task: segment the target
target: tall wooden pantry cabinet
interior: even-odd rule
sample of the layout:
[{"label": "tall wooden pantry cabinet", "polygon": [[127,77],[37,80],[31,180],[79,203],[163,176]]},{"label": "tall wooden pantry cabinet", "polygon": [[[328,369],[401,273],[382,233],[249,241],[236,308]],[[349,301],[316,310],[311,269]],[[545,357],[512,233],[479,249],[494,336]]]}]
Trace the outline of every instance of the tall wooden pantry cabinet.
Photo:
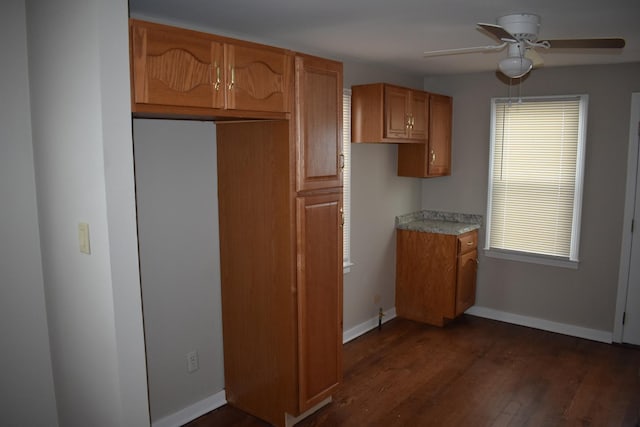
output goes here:
[{"label": "tall wooden pantry cabinet", "polygon": [[[137,117],[195,118],[216,121],[221,277],[225,388],[227,402],[276,426],[290,425],[306,413],[329,402],[342,376],[342,89],[342,63],[276,48],[162,25],[131,20],[132,110]],[[240,50],[244,56],[241,62],[237,60]]]},{"label": "tall wooden pantry cabinet", "polygon": [[217,128],[223,323],[226,395],[229,402],[276,425],[282,425],[316,405],[324,403],[341,380],[342,314],[342,220],[341,133],[342,100],[341,67],[339,63],[298,55],[296,59],[295,116],[292,121],[264,121],[219,123]]}]

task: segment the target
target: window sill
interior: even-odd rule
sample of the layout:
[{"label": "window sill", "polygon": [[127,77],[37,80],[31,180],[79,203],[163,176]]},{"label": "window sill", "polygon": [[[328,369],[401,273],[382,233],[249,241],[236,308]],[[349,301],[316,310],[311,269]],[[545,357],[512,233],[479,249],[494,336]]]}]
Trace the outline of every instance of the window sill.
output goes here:
[{"label": "window sill", "polygon": [[484,248],[484,255],[491,258],[503,259],[513,261],[532,263],[536,264],[559,267],[573,269],[578,269],[579,265],[579,261],[575,261],[564,258],[549,256],[538,254],[527,253],[511,251],[506,251],[495,249],[490,249]]}]

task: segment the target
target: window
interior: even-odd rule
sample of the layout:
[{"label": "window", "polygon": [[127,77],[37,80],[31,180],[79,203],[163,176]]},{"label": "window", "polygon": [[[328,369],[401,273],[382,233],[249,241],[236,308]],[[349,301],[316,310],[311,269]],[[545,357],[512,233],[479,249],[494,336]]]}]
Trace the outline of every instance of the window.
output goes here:
[{"label": "window", "polygon": [[510,259],[577,268],[586,126],[587,95],[562,97],[532,97],[515,100],[500,98],[492,98],[492,119],[486,245],[487,255]]},{"label": "window", "polygon": [[343,234],[343,265],[345,273],[349,271],[352,264],[350,258],[350,203],[351,181],[351,93],[351,89],[344,89],[343,94],[343,143],[342,150],[344,158],[343,181],[343,213],[344,217]]}]

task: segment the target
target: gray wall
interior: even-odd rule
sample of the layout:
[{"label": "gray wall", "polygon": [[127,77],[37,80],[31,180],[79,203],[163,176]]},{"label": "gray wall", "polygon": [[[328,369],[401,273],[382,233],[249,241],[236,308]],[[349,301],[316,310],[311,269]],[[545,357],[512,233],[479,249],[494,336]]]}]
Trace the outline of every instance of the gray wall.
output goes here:
[{"label": "gray wall", "polygon": [[[126,0],[104,2],[99,0],[66,0],[53,2],[34,0],[26,3],[33,146],[41,249],[51,356],[59,424],[66,426],[143,426],[149,423],[137,249],[129,86],[127,4]],[[79,253],[77,227],[78,221],[90,224],[91,255]]]},{"label": "gray wall", "polygon": [[[481,254],[478,276],[477,305],[501,311],[608,332],[613,330],[623,215],[631,92],[640,90],[640,64],[634,64],[534,70],[520,88],[522,95],[589,94],[589,104],[579,269],[575,270],[488,258]],[[424,89],[452,95],[454,99],[454,127],[452,165],[452,177],[422,181],[422,208],[482,214],[486,215],[489,145],[490,97],[507,96],[507,86],[499,82],[494,73],[425,78]]]},{"label": "gray wall", "polygon": [[[221,320],[216,147],[215,123],[207,122],[135,119],[134,134],[140,263],[143,299],[151,420],[156,421],[218,392],[224,388]],[[200,369],[192,373],[187,372],[186,354],[193,350],[198,350]]]},{"label": "gray wall", "polygon": [[[387,311],[395,306],[395,216],[420,210],[420,179],[397,177],[397,146],[393,144],[352,144],[351,239],[351,259],[354,264],[344,278],[344,330],[349,330],[376,317],[380,308]],[[366,64],[346,62],[344,66],[344,87],[349,88],[353,85],[380,82],[386,82],[419,89],[422,85],[422,77],[404,74],[392,69],[385,69]]]},{"label": "gray wall", "polygon": [[0,115],[0,346],[0,365],[2,369],[0,384],[0,425],[14,427],[27,425],[37,427],[57,426],[57,418],[45,307],[45,300],[36,205],[36,193],[31,134],[31,123],[28,80],[25,6],[23,0],[10,0],[3,4],[0,20],[0,39],[5,41],[1,46],[2,67]]}]

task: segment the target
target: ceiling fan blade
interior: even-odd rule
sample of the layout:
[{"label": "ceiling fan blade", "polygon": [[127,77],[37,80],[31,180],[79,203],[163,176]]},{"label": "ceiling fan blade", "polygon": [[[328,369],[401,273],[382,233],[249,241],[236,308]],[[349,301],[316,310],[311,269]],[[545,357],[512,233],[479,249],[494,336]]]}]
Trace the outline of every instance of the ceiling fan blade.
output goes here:
[{"label": "ceiling fan blade", "polygon": [[593,48],[597,49],[604,48],[623,48],[626,44],[624,39],[620,38],[596,38],[592,39],[569,39],[547,40],[540,41],[540,43],[548,43],[551,48]]},{"label": "ceiling fan blade", "polygon": [[511,34],[507,31],[501,26],[493,24],[482,23],[478,23],[477,26],[483,29],[491,34],[498,39],[504,42],[517,42],[517,39]]},{"label": "ceiling fan blade", "polygon": [[531,60],[533,64],[533,68],[537,68],[543,66],[544,62],[542,58],[538,52],[535,49],[531,48],[527,49],[525,53],[525,57]]},{"label": "ceiling fan blade", "polygon": [[476,47],[458,48],[429,51],[423,53],[423,57],[428,57],[450,55],[469,53],[473,53],[487,51],[495,51],[503,49],[506,45],[506,43],[503,43],[499,45],[480,46]]}]

